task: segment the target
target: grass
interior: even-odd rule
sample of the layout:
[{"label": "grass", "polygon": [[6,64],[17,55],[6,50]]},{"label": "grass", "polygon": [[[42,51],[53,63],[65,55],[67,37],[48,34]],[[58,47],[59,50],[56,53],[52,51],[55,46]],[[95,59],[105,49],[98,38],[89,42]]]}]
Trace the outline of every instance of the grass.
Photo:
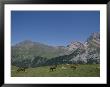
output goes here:
[{"label": "grass", "polygon": [[82,64],[78,65],[78,66],[76,70],[72,70],[71,68],[63,69],[61,67],[66,65],[58,65],[57,69],[55,70],[57,71],[50,72],[49,70],[50,66],[45,66],[41,67],[31,68],[26,69],[26,72],[20,71],[21,72],[17,72],[18,67],[14,66],[12,66],[11,71],[11,76],[14,77],[100,77],[100,70],[99,70],[95,68],[101,66],[98,64]]}]

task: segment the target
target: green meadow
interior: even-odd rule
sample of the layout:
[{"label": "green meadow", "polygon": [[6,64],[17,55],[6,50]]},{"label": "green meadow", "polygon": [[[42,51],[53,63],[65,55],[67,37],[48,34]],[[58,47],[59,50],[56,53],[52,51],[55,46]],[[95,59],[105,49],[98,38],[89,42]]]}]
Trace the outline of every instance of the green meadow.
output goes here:
[{"label": "green meadow", "polygon": [[[68,67],[65,66],[67,65],[58,65],[56,69],[57,70],[51,71],[50,70],[50,66],[46,66],[33,68],[29,68],[24,71],[26,72],[22,71],[17,72],[19,71],[17,71],[18,67],[14,66],[11,67],[11,76],[14,77],[100,77],[100,70],[95,67],[99,67],[101,65],[97,64],[80,64],[80,66],[79,64],[75,70]],[[61,68],[64,67],[65,67],[65,69]]]}]

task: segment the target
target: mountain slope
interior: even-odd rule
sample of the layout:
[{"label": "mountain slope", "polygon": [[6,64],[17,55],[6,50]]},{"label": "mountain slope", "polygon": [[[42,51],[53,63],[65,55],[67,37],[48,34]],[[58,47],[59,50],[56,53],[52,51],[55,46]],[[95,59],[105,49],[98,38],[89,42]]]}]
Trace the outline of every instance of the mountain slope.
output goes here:
[{"label": "mountain slope", "polygon": [[79,54],[75,57],[70,60],[70,61],[78,63],[80,62],[85,63],[100,63],[100,34],[98,33],[94,33],[90,35],[90,36],[84,44],[83,50],[85,50],[85,52],[81,54]]},{"label": "mountain slope", "polygon": [[84,43],[84,44],[77,41],[73,42],[72,41],[69,45],[65,46],[51,46],[47,45],[37,42],[35,42],[28,40],[23,41],[11,47],[12,48],[11,51],[12,51],[11,54],[12,65],[16,65],[16,66],[20,65],[22,66],[26,65],[27,66],[34,67],[42,65],[60,64],[67,63],[100,63],[100,34],[98,33],[92,33],[87,39]]},{"label": "mountain slope", "polygon": [[66,53],[67,53],[68,50],[64,48],[60,47],[56,47],[50,46],[36,42],[28,41],[27,40],[22,42],[21,42],[17,44],[14,46],[12,46],[12,54],[17,54],[21,56],[25,55],[25,57],[29,55],[32,56],[30,55],[35,56],[39,56],[49,58],[58,56],[63,55]]}]

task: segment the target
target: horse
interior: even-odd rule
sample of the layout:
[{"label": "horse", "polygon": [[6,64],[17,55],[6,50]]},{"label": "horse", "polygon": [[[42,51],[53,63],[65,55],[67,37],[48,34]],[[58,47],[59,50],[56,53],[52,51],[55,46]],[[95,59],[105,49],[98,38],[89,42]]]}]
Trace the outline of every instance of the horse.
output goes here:
[{"label": "horse", "polygon": [[19,72],[20,71],[24,71],[24,73],[26,68],[22,67],[20,67],[16,70]]},{"label": "horse", "polygon": [[50,67],[50,71],[56,70],[57,66],[58,65],[55,65]]},{"label": "horse", "polygon": [[74,70],[76,70],[77,66],[78,65],[71,65],[70,68]]}]

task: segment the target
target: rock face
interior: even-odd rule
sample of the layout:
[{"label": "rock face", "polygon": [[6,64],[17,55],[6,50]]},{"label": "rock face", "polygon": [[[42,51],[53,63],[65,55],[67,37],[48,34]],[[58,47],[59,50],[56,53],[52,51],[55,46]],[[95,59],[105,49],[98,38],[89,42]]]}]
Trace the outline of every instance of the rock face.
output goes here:
[{"label": "rock face", "polygon": [[[33,42],[29,40],[26,40],[19,43],[11,47],[12,53],[11,58],[12,56],[12,61],[15,65],[17,61],[22,61],[23,59],[23,61],[28,59],[28,61],[32,61],[34,59],[39,56],[48,60],[52,62],[53,60],[57,62],[58,62],[58,60],[62,63],[66,60],[65,64],[66,63],[100,63],[100,34],[98,33],[92,33],[87,39],[84,43],[84,44],[78,41],[71,42],[69,45],[65,46],[59,46],[53,47],[55,46],[50,46],[37,42]],[[46,62],[46,60],[45,62],[43,58],[43,63]],[[41,59],[40,57],[39,59]]]},{"label": "rock face", "polygon": [[75,42],[71,42],[68,46],[67,44],[68,50],[72,51],[78,49],[78,48],[82,48],[83,50],[84,46],[82,43],[81,43],[77,41]]},{"label": "rock face", "polygon": [[84,45],[81,46],[80,50],[84,50],[85,52],[81,54],[82,53],[79,54],[75,57],[70,60],[70,61],[78,63],[80,62],[85,63],[100,63],[100,34],[98,33],[94,33],[90,35],[90,36],[84,44]]},{"label": "rock face", "polygon": [[88,63],[100,63],[100,34],[98,33],[94,33],[87,39],[86,44],[87,42],[87,57]]}]

